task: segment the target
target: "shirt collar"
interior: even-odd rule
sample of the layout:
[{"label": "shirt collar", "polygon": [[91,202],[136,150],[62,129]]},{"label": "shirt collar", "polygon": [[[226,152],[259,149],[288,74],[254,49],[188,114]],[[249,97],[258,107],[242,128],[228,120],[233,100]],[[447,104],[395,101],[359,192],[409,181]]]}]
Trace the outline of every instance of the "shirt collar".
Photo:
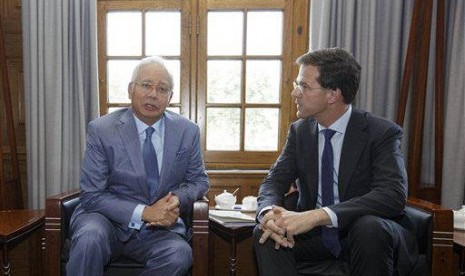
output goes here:
[{"label": "shirt collar", "polygon": [[[346,130],[347,126],[351,116],[352,110],[352,105],[349,105],[349,107],[344,114],[340,117],[332,124],[328,127],[330,129],[334,130],[339,133],[344,134]],[[318,127],[319,131],[326,129],[326,127],[323,126],[318,123]]]},{"label": "shirt collar", "polygon": [[[149,126],[150,128],[150,126],[141,121],[138,117],[134,115],[134,120],[135,118],[136,125],[138,132],[139,135],[142,135],[143,131],[144,133]],[[152,125],[151,126],[156,130],[153,132],[157,133],[161,133],[162,123],[163,125],[164,120],[164,116],[162,116],[159,120]]]}]

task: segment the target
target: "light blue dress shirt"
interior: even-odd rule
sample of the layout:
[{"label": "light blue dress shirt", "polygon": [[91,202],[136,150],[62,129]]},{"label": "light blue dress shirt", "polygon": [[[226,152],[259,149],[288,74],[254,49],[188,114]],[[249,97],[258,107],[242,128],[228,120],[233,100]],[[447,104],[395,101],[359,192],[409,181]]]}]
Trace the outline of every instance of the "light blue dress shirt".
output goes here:
[{"label": "light blue dress shirt", "polygon": [[[333,152],[334,171],[333,175],[334,179],[333,189],[334,195],[334,204],[339,203],[338,180],[338,176],[339,166],[342,148],[347,126],[350,119],[351,114],[352,110],[352,106],[350,104],[348,109],[341,117],[328,127],[336,132],[332,138],[331,141]],[[326,129],[323,125],[318,124],[319,133],[318,142],[319,168],[318,187],[317,208],[321,208],[322,202],[321,163],[322,155],[324,147],[325,141],[323,130]],[[322,209],[326,211],[330,217],[332,223],[332,227],[338,227],[338,222],[336,214],[328,207],[323,207]]]},{"label": "light blue dress shirt", "polygon": [[[134,117],[135,121],[138,132],[141,148],[143,147],[143,144],[146,138],[146,132],[145,132],[148,127],[153,127],[155,130],[153,134],[151,139],[154,146],[157,157],[158,165],[158,171],[161,172],[162,165],[163,161],[163,156],[164,134],[164,116],[154,124],[150,126],[147,125],[135,116]],[[146,205],[140,204],[135,208],[129,224],[129,228],[140,229],[144,223],[142,220],[142,213]]]}]

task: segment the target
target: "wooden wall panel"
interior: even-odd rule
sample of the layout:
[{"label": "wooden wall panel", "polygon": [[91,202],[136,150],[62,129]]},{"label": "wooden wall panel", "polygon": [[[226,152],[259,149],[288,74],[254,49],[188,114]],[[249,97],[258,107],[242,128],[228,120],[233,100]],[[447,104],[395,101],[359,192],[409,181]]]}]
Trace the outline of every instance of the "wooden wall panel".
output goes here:
[{"label": "wooden wall panel", "polygon": [[[16,141],[19,163],[20,176],[21,174],[22,198],[27,208],[27,185],[25,127],[24,93],[23,86],[23,64],[22,41],[21,0],[2,0],[0,3],[0,11],[4,38],[5,40],[6,64],[0,64],[1,67],[6,66],[8,70],[10,91],[12,100],[12,106]],[[6,131],[1,131],[1,142],[0,146],[4,154],[4,168],[7,179],[11,172],[10,150],[8,144],[8,139]],[[5,118],[3,100],[0,103],[0,126],[2,130],[7,130]],[[16,200],[13,196],[12,200]],[[0,77],[0,82],[3,80]]]},{"label": "wooden wall panel", "polygon": [[241,203],[243,197],[250,195],[257,196],[259,187],[264,178],[268,172],[267,170],[214,170],[208,172],[210,179],[210,189],[206,197],[210,200],[210,207],[215,205],[214,199],[215,195],[221,194],[225,190],[231,193],[236,189],[239,188],[237,195],[237,204]]}]

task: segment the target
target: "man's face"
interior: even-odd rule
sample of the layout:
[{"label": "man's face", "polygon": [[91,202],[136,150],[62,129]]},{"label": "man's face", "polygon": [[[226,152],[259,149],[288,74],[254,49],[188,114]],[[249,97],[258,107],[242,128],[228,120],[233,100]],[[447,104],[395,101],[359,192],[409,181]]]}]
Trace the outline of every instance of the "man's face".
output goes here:
[{"label": "man's face", "polygon": [[[129,96],[134,113],[137,117],[147,125],[151,125],[160,119],[167,106],[168,106],[172,95],[171,88],[169,81],[168,72],[161,66],[157,64],[149,64],[141,68],[135,81],[129,84],[128,88]],[[165,94],[158,92],[163,89],[168,89],[169,93]]]},{"label": "man's face", "polygon": [[300,66],[299,73],[296,81],[298,85],[293,91],[291,95],[295,98],[295,103],[297,106],[297,117],[304,119],[310,117],[314,117],[318,120],[319,117],[324,117],[327,112],[327,107],[329,104],[330,96],[326,89],[322,88],[318,82],[319,72],[317,67],[309,65]]}]

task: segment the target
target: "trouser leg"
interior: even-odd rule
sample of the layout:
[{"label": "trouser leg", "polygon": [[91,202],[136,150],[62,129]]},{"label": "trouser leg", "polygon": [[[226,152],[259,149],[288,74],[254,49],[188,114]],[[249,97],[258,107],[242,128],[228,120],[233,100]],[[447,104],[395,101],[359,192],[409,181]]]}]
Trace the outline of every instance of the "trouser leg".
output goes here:
[{"label": "trouser leg", "polygon": [[136,237],[131,239],[125,244],[123,254],[140,262],[145,264],[144,270],[139,276],[152,275],[164,275],[173,276],[186,274],[192,265],[192,249],[186,240],[178,234],[164,229],[157,229],[146,235],[141,239]]},{"label": "trouser leg", "polygon": [[282,275],[290,276],[297,275],[296,265],[294,257],[291,249],[285,248],[275,249],[275,245],[274,241],[270,238],[263,244],[258,243],[263,231],[256,226],[254,230],[253,239],[254,245],[254,249],[256,254],[259,271],[260,275],[265,276],[284,276]]},{"label": "trouser leg", "polygon": [[117,240],[113,225],[103,215],[96,213],[88,213],[80,215],[76,218],[71,226],[72,237],[69,258],[66,267],[66,274],[76,276],[94,276],[103,275],[104,267],[110,260],[112,253],[117,245]]},{"label": "trouser leg", "polygon": [[363,276],[364,275],[370,276],[407,275],[416,260],[418,256],[417,244],[412,235],[405,229],[394,221],[374,216],[364,216],[356,221],[349,231],[348,236],[348,245],[350,249],[351,271],[351,275]]}]

